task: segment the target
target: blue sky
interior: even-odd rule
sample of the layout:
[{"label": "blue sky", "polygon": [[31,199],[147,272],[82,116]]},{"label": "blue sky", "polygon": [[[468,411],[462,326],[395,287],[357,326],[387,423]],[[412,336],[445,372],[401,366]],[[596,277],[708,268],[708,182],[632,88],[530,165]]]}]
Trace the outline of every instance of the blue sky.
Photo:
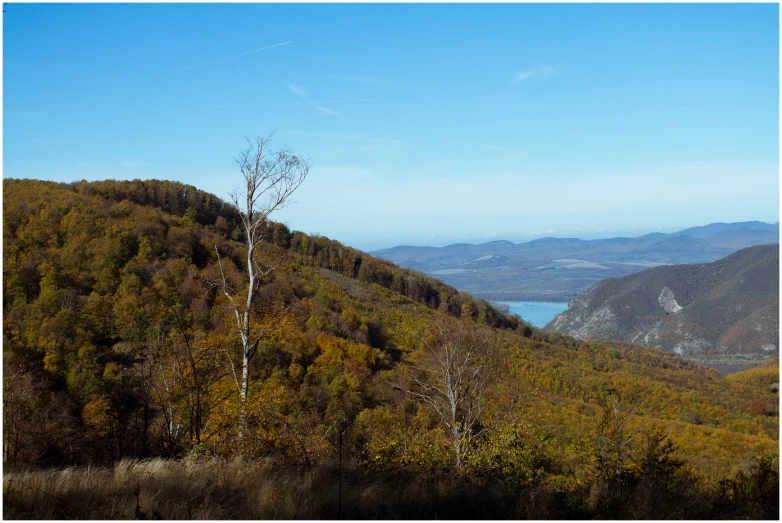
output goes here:
[{"label": "blue sky", "polygon": [[719,221],[779,221],[779,14],[775,4],[549,4],[445,5],[193,4],[81,5],[9,4],[3,20],[3,176],[61,181],[148,178],[177,179],[226,198],[241,176],[232,159],[245,144],[245,138],[275,132],[274,143],[311,157],[313,168],[292,205],[273,216],[294,229],[321,234],[368,251],[400,244],[433,245],[506,239],[519,242],[546,235],[585,237],[635,235],[657,230],[667,231]]}]

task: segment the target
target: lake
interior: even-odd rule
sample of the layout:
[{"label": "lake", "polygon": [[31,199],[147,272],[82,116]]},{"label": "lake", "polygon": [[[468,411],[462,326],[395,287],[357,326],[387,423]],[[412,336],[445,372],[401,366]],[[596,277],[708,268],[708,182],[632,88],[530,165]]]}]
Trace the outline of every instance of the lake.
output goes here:
[{"label": "lake", "polygon": [[511,314],[517,314],[524,320],[530,323],[536,327],[542,328],[553,319],[555,315],[566,310],[568,302],[545,302],[523,301],[498,301],[497,303],[508,305]]}]

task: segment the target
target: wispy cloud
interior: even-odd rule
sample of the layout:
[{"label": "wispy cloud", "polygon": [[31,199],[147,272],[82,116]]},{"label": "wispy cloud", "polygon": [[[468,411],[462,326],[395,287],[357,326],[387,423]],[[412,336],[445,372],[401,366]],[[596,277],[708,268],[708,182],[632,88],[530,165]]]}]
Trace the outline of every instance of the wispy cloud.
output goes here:
[{"label": "wispy cloud", "polygon": [[295,85],[289,84],[288,89],[294,94],[299,97],[303,99],[306,99],[307,95],[306,90],[300,87]]},{"label": "wispy cloud", "polygon": [[491,145],[483,145],[484,148],[491,150],[498,151],[503,150],[502,148],[497,146]]},{"label": "wispy cloud", "polygon": [[287,87],[292,93],[302,100],[302,102],[313,107],[321,112],[330,116],[339,116],[339,113],[322,105],[324,103],[331,103],[327,101],[323,102],[313,101],[309,99],[307,92],[304,88],[293,84],[288,84]]},{"label": "wispy cloud", "polygon": [[[324,104],[328,103],[331,104],[350,103],[354,103],[369,102],[380,101],[376,98],[361,98],[359,99],[342,99],[334,100],[312,101],[301,102],[303,103],[310,104]],[[281,104],[285,106],[285,103]]]},{"label": "wispy cloud", "polygon": [[332,116],[337,116],[340,114],[328,108],[320,105],[315,104],[311,104],[317,109],[325,114]]},{"label": "wispy cloud", "polygon": [[340,80],[354,82],[358,83],[375,84],[379,84],[390,85],[395,83],[381,78],[362,76],[346,76],[338,75],[333,77],[334,78]]},{"label": "wispy cloud", "polygon": [[200,63],[177,68],[167,70],[152,74],[151,76],[155,76],[199,67],[217,62],[226,60],[250,54],[285,45],[292,43],[292,41],[288,41],[252,50],[215,59]]},{"label": "wispy cloud", "polygon": [[312,101],[287,102],[256,104],[229,104],[207,105],[202,107],[209,108],[240,108],[263,107],[276,107],[281,106],[304,105],[334,104],[355,103],[370,102],[379,101],[379,99],[373,98],[363,98],[361,99],[342,99],[334,100]]},{"label": "wispy cloud", "polygon": [[532,78],[538,78],[542,79],[555,77],[564,75],[563,71],[560,67],[549,65],[534,65],[536,66],[531,66],[515,74],[510,83],[520,83]]}]

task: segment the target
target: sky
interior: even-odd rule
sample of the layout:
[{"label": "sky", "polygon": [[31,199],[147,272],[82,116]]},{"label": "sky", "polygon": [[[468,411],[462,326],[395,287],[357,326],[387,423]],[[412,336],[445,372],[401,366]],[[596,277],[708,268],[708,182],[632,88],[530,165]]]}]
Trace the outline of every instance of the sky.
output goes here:
[{"label": "sky", "polygon": [[225,199],[242,180],[234,159],[249,138],[274,133],[272,146],[289,148],[312,161],[311,172],[289,206],[271,216],[296,230],[321,234],[366,251],[401,245],[435,245],[503,239],[518,242],[545,236],[593,237],[631,236],[723,221],[779,221],[779,13],[777,4],[333,4],[10,4],[3,15],[3,176],[59,181],[151,178],[183,181]]}]

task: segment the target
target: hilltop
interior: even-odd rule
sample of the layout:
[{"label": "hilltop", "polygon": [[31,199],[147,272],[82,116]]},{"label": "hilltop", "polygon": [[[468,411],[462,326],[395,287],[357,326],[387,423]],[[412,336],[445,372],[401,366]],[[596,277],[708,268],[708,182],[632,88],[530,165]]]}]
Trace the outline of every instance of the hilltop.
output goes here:
[{"label": "hilltop", "polygon": [[[715,371],[668,353],[621,342],[589,342],[539,330],[435,279],[370,256],[328,238],[311,236],[268,221],[256,263],[272,268],[253,310],[253,329],[265,332],[251,369],[246,432],[241,428],[235,364],[239,343],[232,312],[213,283],[223,277],[240,290],[245,261],[237,210],[213,195],[181,183],[150,180],[58,183],[5,179],[4,190],[4,358],[4,509],[6,517],[116,517],[139,517],[142,512],[167,518],[222,517],[471,517],[717,517],[735,513],[770,514],[761,490],[737,499],[719,487],[721,478],[752,486],[774,463],[779,420],[776,392],[767,383],[779,369],[741,379],[728,379]],[[466,393],[473,416],[472,430],[454,439],[438,402],[432,402],[439,368],[431,348],[464,344],[486,350],[463,361],[484,380]],[[14,475],[20,466],[57,467],[89,464],[93,467],[78,474],[99,474],[94,487],[70,483],[57,473]],[[344,460],[346,481],[354,490],[337,513],[336,466]],[[191,475],[195,470],[228,489],[222,499]],[[254,472],[241,487],[230,482],[246,476],[229,471],[248,460],[261,460],[240,469]],[[604,443],[621,441],[632,433],[622,456],[614,456]],[[150,458],[183,460],[146,465],[124,461]],[[273,500],[295,495],[305,497],[276,507]],[[330,500],[314,506],[310,497],[327,492]],[[674,487],[663,506],[651,500]],[[265,485],[278,489],[272,498],[258,490]],[[260,500],[258,505],[231,502],[237,498]],[[106,479],[96,467],[113,467]],[[93,495],[88,512],[78,510]]]},{"label": "hilltop", "polygon": [[546,328],[584,339],[611,339],[637,343],[689,357],[706,358],[745,357],[758,358],[779,355],[779,244],[745,248],[717,261],[704,264],[663,266],[645,270],[623,278],[603,280],[572,301],[566,310],[549,323]]},{"label": "hilltop", "polygon": [[718,223],[692,228],[669,234],[654,233],[635,238],[616,238],[593,240],[582,240],[571,238],[544,238],[517,244],[506,241],[496,241],[475,245],[461,243],[438,248],[400,246],[371,252],[374,256],[417,270],[438,278],[459,289],[487,299],[499,300],[568,301],[582,293],[594,283],[605,278],[618,278],[658,265],[712,262],[746,246],[779,243],[779,225],[753,221],[736,223]]}]

